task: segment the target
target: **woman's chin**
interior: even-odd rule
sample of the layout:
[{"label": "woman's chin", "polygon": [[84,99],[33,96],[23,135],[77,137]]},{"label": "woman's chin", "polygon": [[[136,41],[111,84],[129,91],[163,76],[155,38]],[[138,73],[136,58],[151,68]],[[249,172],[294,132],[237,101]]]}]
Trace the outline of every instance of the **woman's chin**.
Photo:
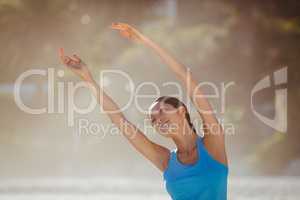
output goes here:
[{"label": "woman's chin", "polygon": [[166,136],[166,137],[170,136],[170,135],[172,132],[170,128],[161,128],[159,131],[161,135]]}]

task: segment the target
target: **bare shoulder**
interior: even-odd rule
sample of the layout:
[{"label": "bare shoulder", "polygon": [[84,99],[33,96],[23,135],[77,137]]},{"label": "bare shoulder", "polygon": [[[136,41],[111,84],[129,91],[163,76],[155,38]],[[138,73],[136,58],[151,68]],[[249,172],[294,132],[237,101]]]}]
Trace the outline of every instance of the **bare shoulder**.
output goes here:
[{"label": "bare shoulder", "polygon": [[171,151],[168,149],[167,148],[163,154],[165,154],[163,156],[162,171],[164,171],[168,168],[169,162],[171,155]]},{"label": "bare shoulder", "polygon": [[162,171],[164,171],[168,166],[169,160],[171,153],[169,149],[165,147],[158,144],[155,144],[154,142],[158,155],[157,153],[158,157],[157,162],[156,164],[158,168]]},{"label": "bare shoulder", "polygon": [[224,136],[215,136],[211,135],[203,138],[203,143],[206,149],[211,156],[217,161],[225,165],[225,166],[229,166],[228,165],[227,155],[225,145],[225,140]]}]

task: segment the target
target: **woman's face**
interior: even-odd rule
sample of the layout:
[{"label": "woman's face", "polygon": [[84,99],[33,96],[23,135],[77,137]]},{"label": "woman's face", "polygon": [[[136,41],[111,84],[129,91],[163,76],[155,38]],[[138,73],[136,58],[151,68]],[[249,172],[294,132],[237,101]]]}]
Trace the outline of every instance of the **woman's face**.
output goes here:
[{"label": "woman's face", "polygon": [[180,108],[175,108],[175,107],[169,104],[161,102],[156,102],[150,106],[150,120],[152,125],[158,132],[159,133],[164,136],[169,137],[171,133],[176,133],[176,131],[181,125],[185,120],[184,119],[185,114],[184,107],[182,106],[178,107]]}]

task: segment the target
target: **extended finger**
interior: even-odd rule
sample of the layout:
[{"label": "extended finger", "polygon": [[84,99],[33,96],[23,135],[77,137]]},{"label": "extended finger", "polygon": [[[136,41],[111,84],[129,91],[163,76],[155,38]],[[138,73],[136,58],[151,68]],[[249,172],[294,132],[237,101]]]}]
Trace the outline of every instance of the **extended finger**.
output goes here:
[{"label": "extended finger", "polygon": [[68,56],[64,56],[63,60],[64,64],[71,64],[69,63],[73,60]]},{"label": "extended finger", "polygon": [[62,62],[64,63],[64,56],[65,58],[64,53],[64,49],[63,48],[59,48],[59,56]]},{"label": "extended finger", "polygon": [[77,62],[81,62],[81,59],[75,54],[72,55],[74,56],[70,57]]},{"label": "extended finger", "polygon": [[127,28],[125,27],[124,26],[124,25],[120,23],[112,23],[111,28],[113,29],[120,30],[124,30]]}]

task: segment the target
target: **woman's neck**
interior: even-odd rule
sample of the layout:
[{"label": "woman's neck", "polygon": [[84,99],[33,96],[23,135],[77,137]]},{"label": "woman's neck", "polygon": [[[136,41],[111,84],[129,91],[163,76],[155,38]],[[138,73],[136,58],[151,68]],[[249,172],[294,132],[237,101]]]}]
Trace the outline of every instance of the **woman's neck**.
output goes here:
[{"label": "woman's neck", "polygon": [[176,134],[174,134],[172,138],[177,147],[177,152],[182,153],[188,153],[192,152],[196,145],[198,135],[197,137],[197,135],[190,126],[185,125],[183,129]]}]

